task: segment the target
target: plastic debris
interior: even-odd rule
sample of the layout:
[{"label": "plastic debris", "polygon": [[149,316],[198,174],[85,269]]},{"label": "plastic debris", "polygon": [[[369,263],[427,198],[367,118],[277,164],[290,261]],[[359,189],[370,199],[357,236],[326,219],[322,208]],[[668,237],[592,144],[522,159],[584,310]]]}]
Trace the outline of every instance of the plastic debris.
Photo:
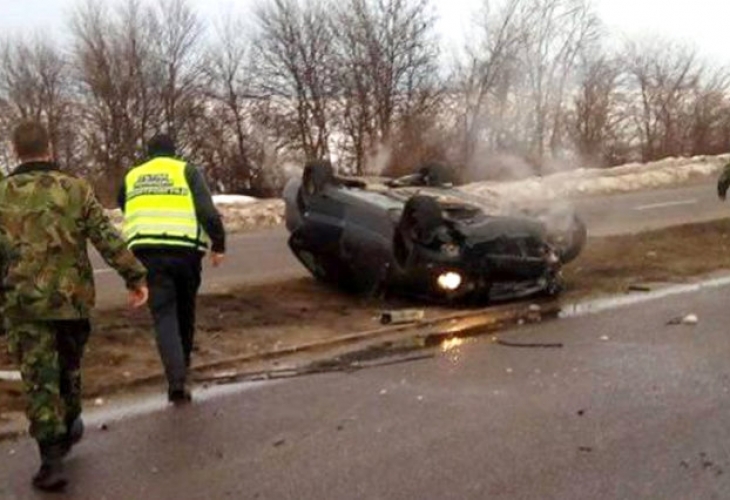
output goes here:
[{"label": "plastic debris", "polygon": [[688,315],[675,317],[666,322],[667,325],[696,325],[698,322],[698,318],[696,314],[686,314]]},{"label": "plastic debris", "polygon": [[425,316],[425,311],[422,309],[404,309],[400,310],[393,310],[383,311],[380,315],[380,320],[381,324],[399,324],[416,322],[422,320]]},{"label": "plastic debris", "polygon": [[682,320],[682,324],[694,325],[698,323],[698,319],[697,315],[693,314],[687,314]]}]

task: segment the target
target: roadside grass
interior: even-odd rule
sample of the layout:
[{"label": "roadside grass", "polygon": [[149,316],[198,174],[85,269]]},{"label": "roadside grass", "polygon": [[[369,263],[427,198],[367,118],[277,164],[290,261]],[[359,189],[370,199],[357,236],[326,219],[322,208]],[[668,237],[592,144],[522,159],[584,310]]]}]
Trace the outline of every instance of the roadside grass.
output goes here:
[{"label": "roadside grass", "polygon": [[[226,293],[201,296],[199,300],[197,342],[194,363],[200,365],[228,358],[282,349],[300,343],[376,328],[378,310],[405,305],[348,296],[326,287],[308,277],[285,282],[240,288]],[[730,218],[705,223],[689,224],[630,235],[590,238],[582,254],[565,268],[566,290],[562,298],[568,302],[582,298],[626,293],[632,285],[686,282],[717,271],[730,270]],[[162,372],[153,337],[151,319],[146,311],[131,312],[123,309],[96,312],[94,319],[94,330],[84,360],[84,391],[86,397],[105,396],[126,389],[141,379],[161,379]],[[23,404],[20,383],[0,381],[0,424],[5,412],[22,410]],[[6,339],[0,336],[0,370],[15,368],[6,350]],[[427,315],[436,313],[439,309],[430,309]]]},{"label": "roadside grass", "polygon": [[599,238],[590,238],[582,254],[564,270],[567,287],[566,298],[583,297],[626,292],[631,285],[646,283],[680,283],[714,272],[730,269],[730,218],[703,223],[689,224],[634,234]]}]

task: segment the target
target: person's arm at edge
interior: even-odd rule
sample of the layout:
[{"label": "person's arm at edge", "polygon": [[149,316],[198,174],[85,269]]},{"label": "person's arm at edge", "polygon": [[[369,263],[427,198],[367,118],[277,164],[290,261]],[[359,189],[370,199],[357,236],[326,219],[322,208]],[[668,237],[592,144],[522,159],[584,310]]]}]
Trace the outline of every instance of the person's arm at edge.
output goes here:
[{"label": "person's arm at edge", "polygon": [[717,186],[718,198],[721,200],[725,200],[727,191],[730,186],[730,161],[724,167],[722,172],[718,180]]},{"label": "person's arm at edge", "polygon": [[123,214],[125,212],[126,200],[126,177],[124,178],[117,194],[117,203]]},{"label": "person's arm at edge", "polygon": [[190,187],[194,202],[196,212],[196,216],[203,228],[211,239],[211,252],[218,254],[225,254],[225,229],[220,215],[214,204],[213,200],[205,180],[202,175],[194,165],[187,163],[185,171],[186,179]]}]

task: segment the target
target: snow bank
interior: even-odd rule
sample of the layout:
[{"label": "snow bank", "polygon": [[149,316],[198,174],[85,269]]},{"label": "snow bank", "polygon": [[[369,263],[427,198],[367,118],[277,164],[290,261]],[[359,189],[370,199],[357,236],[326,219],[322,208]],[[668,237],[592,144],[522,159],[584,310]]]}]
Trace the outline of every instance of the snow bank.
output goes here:
[{"label": "snow bank", "polygon": [[239,232],[259,228],[273,227],[282,223],[284,218],[284,201],[280,199],[265,199],[249,203],[245,205],[218,205],[219,210],[223,218],[224,224],[229,232]]},{"label": "snow bank", "polygon": [[[730,154],[715,156],[699,156],[691,158],[670,158],[647,164],[634,163],[608,169],[579,169],[543,177],[535,177],[513,182],[482,182],[465,185],[459,188],[470,193],[491,198],[497,197],[513,204],[529,201],[574,198],[584,196],[595,196],[680,185],[689,181],[718,175],[724,165],[730,161]],[[284,222],[284,202],[280,199],[260,199],[236,195],[215,195],[214,201],[222,215],[227,230],[231,233],[276,226]],[[122,216],[118,209],[109,212],[115,224],[121,224]]]},{"label": "snow bank", "polygon": [[497,195],[505,197],[514,202],[539,199],[543,200],[573,198],[584,196],[595,196],[680,185],[689,181],[718,175],[724,166],[730,159],[730,154],[715,156],[701,156],[690,158],[670,158],[647,164],[634,163],[608,169],[579,169],[543,177],[537,177],[511,182],[484,182],[468,184],[460,188],[466,191],[478,195]]},{"label": "snow bank", "polygon": [[251,203],[258,201],[258,198],[242,195],[213,195],[213,200],[216,205],[243,205]]},{"label": "snow bank", "polygon": [[[273,227],[282,223],[284,215],[284,201],[280,199],[259,199],[247,197],[224,197],[214,196],[214,201],[223,219],[224,224],[228,232],[235,233],[260,228]],[[115,209],[107,212],[115,225],[121,229],[123,218],[121,210]]]}]

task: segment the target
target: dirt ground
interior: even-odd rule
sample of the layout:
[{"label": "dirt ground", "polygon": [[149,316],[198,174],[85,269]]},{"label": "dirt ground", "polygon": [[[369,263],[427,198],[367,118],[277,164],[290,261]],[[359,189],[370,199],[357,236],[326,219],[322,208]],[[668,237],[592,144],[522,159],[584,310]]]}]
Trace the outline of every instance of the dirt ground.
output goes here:
[{"label": "dirt ground", "polygon": [[[381,327],[378,321],[380,309],[414,306],[404,301],[392,302],[348,296],[326,287],[309,278],[242,288],[230,293],[200,296],[198,311],[198,329],[194,366],[201,366],[258,353],[284,349],[298,344]],[[584,252],[565,269],[566,289],[562,299],[569,301],[594,296],[627,292],[630,286],[645,283],[684,282],[711,272],[730,268],[730,219],[707,223],[687,225],[633,235],[589,239]],[[93,398],[128,389],[133,386],[161,380],[161,368],[151,331],[151,321],[148,312],[116,309],[96,313],[93,319],[94,329],[84,360],[85,397]],[[3,413],[22,409],[21,384],[0,381],[0,422]],[[13,369],[14,365],[7,353],[5,338],[0,336],[0,370]],[[426,316],[436,314],[444,309],[429,308]]]}]

